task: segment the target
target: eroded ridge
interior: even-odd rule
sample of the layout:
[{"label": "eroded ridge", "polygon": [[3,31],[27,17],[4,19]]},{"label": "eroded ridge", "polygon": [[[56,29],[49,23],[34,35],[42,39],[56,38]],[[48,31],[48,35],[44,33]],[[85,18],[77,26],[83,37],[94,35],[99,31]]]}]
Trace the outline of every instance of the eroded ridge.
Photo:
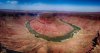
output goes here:
[{"label": "eroded ridge", "polygon": [[46,36],[48,35],[41,34],[37,32],[33,29],[32,28],[30,25],[30,21],[29,20],[26,24],[26,26],[30,32],[30,33],[35,34],[35,37],[40,38],[42,38],[48,41],[61,42],[63,40],[68,39],[73,37],[74,33],[76,33],[81,29],[79,27],[74,25],[70,23],[67,23],[60,19],[60,21],[61,21],[66,24],[70,25],[73,29],[73,30],[66,34],[62,36],[54,37],[53,38]]}]

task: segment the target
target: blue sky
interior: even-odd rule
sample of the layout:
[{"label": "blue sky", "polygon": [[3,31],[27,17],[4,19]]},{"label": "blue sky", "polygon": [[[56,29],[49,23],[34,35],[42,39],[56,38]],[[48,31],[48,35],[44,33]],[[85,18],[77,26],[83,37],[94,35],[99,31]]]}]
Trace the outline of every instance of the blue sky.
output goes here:
[{"label": "blue sky", "polygon": [[0,9],[8,9],[23,10],[49,10],[64,11],[72,11],[87,12],[100,12],[100,0],[0,0]]}]

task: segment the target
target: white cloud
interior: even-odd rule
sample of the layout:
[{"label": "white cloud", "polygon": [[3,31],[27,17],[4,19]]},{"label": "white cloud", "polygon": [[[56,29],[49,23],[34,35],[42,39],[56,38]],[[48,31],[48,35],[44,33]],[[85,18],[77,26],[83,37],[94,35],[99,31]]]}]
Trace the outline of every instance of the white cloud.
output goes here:
[{"label": "white cloud", "polygon": [[36,4],[27,5],[26,3],[26,5],[22,5],[19,7],[23,10],[51,10],[64,11],[73,11],[86,12],[98,12],[99,11],[100,12],[99,8],[100,10],[100,6],[82,6],[68,5],[53,5],[40,3],[36,3]]},{"label": "white cloud", "polygon": [[17,4],[19,2],[15,0],[11,1],[10,0],[6,2],[9,4]]},{"label": "white cloud", "polygon": [[[46,4],[40,3],[37,3],[33,4],[29,4],[17,5],[19,4],[15,5],[8,4],[4,5],[6,4],[0,6],[0,8],[4,9],[7,8],[5,9],[10,9],[23,10],[50,10],[63,11],[72,11],[85,12],[100,12],[100,6],[82,6],[68,5],[60,5]],[[12,1],[11,3],[13,3]],[[16,2],[15,1],[15,3],[16,3]]]}]

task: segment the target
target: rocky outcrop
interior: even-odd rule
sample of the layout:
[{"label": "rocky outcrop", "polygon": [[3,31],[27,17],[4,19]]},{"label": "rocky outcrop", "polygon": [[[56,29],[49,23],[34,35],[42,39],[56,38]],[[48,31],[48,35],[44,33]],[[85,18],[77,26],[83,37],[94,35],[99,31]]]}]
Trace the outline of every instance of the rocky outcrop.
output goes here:
[{"label": "rocky outcrop", "polygon": [[[97,36],[97,32],[99,31],[98,35],[99,33],[100,35],[100,20],[88,19],[82,17],[70,16],[69,17],[66,15],[60,16],[56,15],[58,16],[49,16],[52,17],[52,18],[49,22],[46,23],[47,27],[42,27],[40,26],[45,26],[37,21],[39,21],[41,20],[36,19],[32,19],[35,17],[30,18],[30,16],[19,16],[21,17],[14,19],[16,18],[10,17],[0,17],[0,43],[3,44],[4,49],[7,51],[12,51],[9,53],[13,52],[13,53],[17,52],[30,53],[90,53],[88,52],[93,53],[99,53],[100,51],[100,38],[99,38],[100,36]],[[60,31],[64,33],[64,31],[67,31],[68,29],[68,33],[71,29],[74,29],[69,27],[71,26],[68,25],[66,26],[60,22],[61,24],[60,26],[59,23],[54,21],[53,22],[53,17],[55,17],[58,21],[58,17],[60,19],[64,18],[63,20],[68,23],[70,23],[81,28],[82,29],[77,32],[79,33],[74,33],[73,36],[74,34],[73,38],[71,38],[64,40],[61,42],[46,41],[46,40],[39,38],[34,37],[34,34],[31,34],[28,29],[27,29],[25,24],[27,23],[25,22],[32,20],[30,23],[33,25],[31,25],[34,29],[34,26],[40,28],[38,27],[43,28],[45,28],[38,31],[36,31],[42,33],[42,34],[47,34],[47,33],[44,29],[48,29],[52,30],[48,32],[53,33],[54,30],[58,31],[56,32],[60,32]],[[0,48],[0,53],[2,50],[2,48]],[[45,23],[45,21],[42,21],[43,22]],[[57,25],[57,27],[54,26]],[[48,15],[46,15],[47,16],[48,18]],[[43,17],[45,17],[44,15]],[[46,20],[48,20],[47,18]],[[50,26],[51,28],[49,28]],[[44,30],[43,32],[42,30]],[[44,33],[45,32],[46,32],[46,33]],[[55,36],[55,33],[54,34]]]}]

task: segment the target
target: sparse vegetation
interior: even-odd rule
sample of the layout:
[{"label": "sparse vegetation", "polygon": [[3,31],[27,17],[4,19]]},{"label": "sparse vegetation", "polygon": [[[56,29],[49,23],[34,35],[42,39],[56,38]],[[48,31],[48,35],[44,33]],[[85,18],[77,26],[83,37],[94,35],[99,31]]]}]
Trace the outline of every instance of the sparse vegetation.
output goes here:
[{"label": "sparse vegetation", "polygon": [[62,36],[51,38],[45,35],[41,34],[37,32],[33,29],[31,28],[30,23],[29,21],[26,22],[26,26],[30,32],[30,33],[35,34],[35,37],[40,38],[42,38],[48,41],[61,42],[63,40],[68,39],[73,37],[74,33],[77,33],[80,29],[80,28],[76,26],[71,24],[71,23],[64,22],[63,20],[60,20],[66,24],[68,24],[74,29],[72,31],[63,36]]},{"label": "sparse vegetation", "polygon": [[[38,32],[34,30],[30,27],[30,20],[34,20],[34,15],[33,17],[29,15],[23,15],[23,14],[17,17],[18,16],[10,15],[5,15],[4,16],[5,12],[2,16],[2,14],[0,11],[0,43],[5,45],[3,47],[4,51],[12,51],[9,53],[14,52],[12,53],[19,52],[23,51],[23,53],[38,53],[38,51],[42,51],[47,50],[47,53],[59,52],[60,51],[57,51],[61,49],[62,51],[73,53],[84,53],[88,52],[89,53],[88,51],[90,51],[90,53],[99,53],[100,51],[100,38],[99,38],[100,36],[96,38],[96,32],[99,31],[98,34],[100,34],[100,14],[90,14],[86,15],[85,13],[85,16],[83,12],[83,14],[78,13],[77,15],[77,13],[73,14],[63,13],[56,13],[57,18],[61,17],[60,18],[63,20],[61,20],[63,23],[68,25],[72,27],[74,29],[65,35],[61,37],[51,38],[45,35],[41,34]],[[0,48],[0,53],[5,53],[2,50],[1,45]],[[40,49],[41,47],[45,47],[42,45],[45,45],[46,48],[44,49]],[[62,42],[59,42],[66,39],[70,39]],[[92,50],[91,51],[91,46],[94,46]],[[37,42],[42,44],[36,44],[36,42]],[[36,37],[32,36],[35,34]],[[45,42],[47,43],[42,43],[40,42]],[[50,45],[48,48],[47,45]],[[77,34],[78,35],[74,34],[75,33],[77,33]],[[73,38],[73,34],[75,35]],[[39,42],[36,40],[40,40]],[[15,11],[13,14],[15,13],[16,15]],[[8,13],[6,13],[6,14],[10,14]],[[64,17],[66,19],[63,19]],[[56,49],[58,50],[53,50]],[[44,15],[43,17],[45,17]],[[48,18],[50,18],[49,16]],[[80,32],[78,33],[76,32]],[[85,31],[82,31],[83,30]],[[37,37],[39,38],[36,38]]]}]

